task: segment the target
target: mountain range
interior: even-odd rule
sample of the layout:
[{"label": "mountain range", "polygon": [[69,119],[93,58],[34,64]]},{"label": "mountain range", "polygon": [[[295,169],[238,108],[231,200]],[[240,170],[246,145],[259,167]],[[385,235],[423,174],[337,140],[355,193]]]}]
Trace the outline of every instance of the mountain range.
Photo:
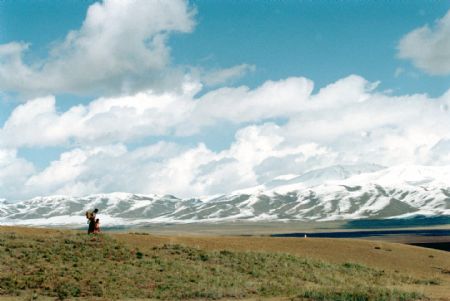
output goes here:
[{"label": "mountain range", "polygon": [[81,197],[61,196],[45,196],[17,202],[0,201],[0,225],[32,225],[37,226],[60,225],[79,227],[85,224],[85,210],[100,208],[99,216],[103,226],[134,226],[159,223],[202,223],[240,221],[315,221],[404,218],[419,216],[450,216],[450,166],[412,166],[404,165],[387,168],[371,164],[335,166],[309,171],[302,174],[282,175],[264,184],[222,195],[197,198],[180,198],[170,195],[148,195],[128,193],[118,193],[98,194]]}]

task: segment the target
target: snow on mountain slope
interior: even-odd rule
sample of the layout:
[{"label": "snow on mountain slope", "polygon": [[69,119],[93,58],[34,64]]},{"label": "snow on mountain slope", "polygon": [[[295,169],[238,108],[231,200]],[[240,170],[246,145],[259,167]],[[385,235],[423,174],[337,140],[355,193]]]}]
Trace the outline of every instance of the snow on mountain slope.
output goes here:
[{"label": "snow on mountain slope", "polygon": [[99,194],[82,197],[52,196],[36,198],[16,203],[0,202],[0,224],[5,225],[21,224],[26,225],[64,225],[76,227],[84,226],[85,221],[84,214],[87,209],[99,208],[102,226],[142,225],[152,223],[171,223],[214,222],[244,220],[252,221],[295,220],[349,220],[353,219],[406,217],[417,215],[433,216],[440,215],[450,215],[450,167],[401,166],[386,168],[374,165],[358,166],[337,166],[311,171],[299,176],[280,177],[266,184],[221,196],[198,199],[181,199],[168,195],[163,196],[122,193]]},{"label": "snow on mountain slope", "polygon": [[285,177],[279,177],[274,180],[264,184],[265,188],[270,189],[275,189],[280,186],[296,184],[301,184],[305,187],[309,187],[318,185],[323,184],[329,181],[343,180],[355,175],[370,173],[383,169],[383,167],[378,165],[372,164],[361,164],[359,165],[337,165],[310,171],[298,176],[289,175],[291,176],[289,178]]}]

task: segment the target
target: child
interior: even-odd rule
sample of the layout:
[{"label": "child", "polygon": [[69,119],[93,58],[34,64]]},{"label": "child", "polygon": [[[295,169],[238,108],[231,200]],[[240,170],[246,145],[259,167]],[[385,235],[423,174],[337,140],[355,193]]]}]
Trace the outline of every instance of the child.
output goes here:
[{"label": "child", "polygon": [[99,219],[96,219],[95,222],[94,229],[93,233],[100,233],[100,224]]}]

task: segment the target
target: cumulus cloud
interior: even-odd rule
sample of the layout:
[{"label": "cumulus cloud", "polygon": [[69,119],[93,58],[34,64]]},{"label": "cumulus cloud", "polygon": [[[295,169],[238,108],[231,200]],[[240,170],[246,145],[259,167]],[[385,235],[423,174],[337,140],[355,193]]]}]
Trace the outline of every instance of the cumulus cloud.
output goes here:
[{"label": "cumulus cloud", "polygon": [[24,184],[24,189],[30,193],[46,194],[50,192],[58,194],[78,194],[85,192],[91,191],[96,188],[96,179],[87,177],[93,171],[89,169],[96,166],[89,166],[89,160],[101,159],[105,157],[116,157],[127,151],[124,147],[120,145],[115,146],[107,146],[83,149],[78,148],[61,154],[59,159],[53,162],[44,170],[31,176]]},{"label": "cumulus cloud", "polygon": [[224,121],[238,124],[243,122],[262,121],[272,118],[286,117],[301,109],[301,103],[307,100],[312,90],[312,82],[304,78],[290,78],[276,82],[269,81],[254,90],[244,87],[219,89],[206,94],[199,98],[195,98],[195,94],[202,88],[199,82],[186,82],[180,92],[157,93],[153,91],[140,92],[130,96],[99,98],[86,105],[75,106],[64,112],[57,112],[55,98],[51,96],[34,99],[16,107],[0,131],[0,145],[11,147],[68,145],[72,143],[95,144],[126,142],[149,136],[161,136],[174,134],[183,135],[197,134],[201,129]]},{"label": "cumulus cloud", "polygon": [[[304,78],[291,78],[275,82],[269,81],[254,89],[243,87],[217,89],[199,97],[195,96],[201,87],[197,82],[186,82],[182,92],[170,93],[141,92],[127,97],[100,98],[85,106],[75,106],[64,112],[56,111],[54,97],[36,99],[16,107],[0,132],[1,149],[13,149],[23,146],[65,145],[67,149],[59,158],[40,171],[34,170],[32,164],[17,157],[16,152],[8,152],[6,163],[24,171],[18,184],[10,185],[7,195],[13,195],[12,190],[16,189],[19,196],[32,196],[44,194],[64,194],[79,195],[101,192],[126,191],[141,193],[173,194],[182,197],[219,194],[261,184],[283,175],[304,173],[310,170],[337,164],[351,164],[372,163],[385,166],[404,164],[442,165],[450,163],[448,153],[450,137],[450,91],[435,99],[423,94],[395,96],[376,91],[377,84],[355,75],[338,80],[312,94],[313,82]],[[216,151],[202,143],[194,146],[165,142],[166,138],[178,133],[184,135],[202,135],[213,127],[221,127],[224,121],[238,126],[234,139],[226,149]],[[155,144],[134,148],[128,143],[139,137],[163,140]]]},{"label": "cumulus cloud", "polygon": [[75,106],[64,112],[57,112],[55,98],[51,96],[34,99],[16,107],[0,131],[0,145],[17,146],[53,146],[70,144],[71,141],[75,143],[86,143],[103,144],[111,142],[125,141],[146,136],[169,135],[170,128],[175,126],[179,121],[185,119],[183,115],[188,113],[192,104],[184,99],[189,97],[189,91],[183,90],[186,92],[181,94],[171,93],[155,94],[151,92],[141,92],[131,96],[111,98],[100,98],[87,105],[81,105]]},{"label": "cumulus cloud", "polygon": [[35,173],[35,168],[32,163],[29,162],[24,159],[18,157],[15,149],[0,149],[0,198],[16,198],[27,197],[31,196],[23,191],[23,186],[27,179]]},{"label": "cumulus cloud", "polygon": [[296,156],[299,163],[304,162],[310,157],[324,155],[327,151],[323,148],[310,144],[293,147],[279,145],[284,138],[277,133],[280,129],[276,124],[266,124],[260,127],[254,126],[247,127],[239,131],[236,135],[236,140],[228,149],[218,152],[214,152],[201,143],[195,147],[189,148],[172,143],[162,142],[128,151],[125,145],[111,145],[95,147],[79,148],[63,153],[60,157],[43,170],[32,175],[24,184],[22,189],[31,195],[40,194],[57,194],[82,195],[93,193],[120,191],[130,191],[150,194],[154,193],[163,194],[168,193],[183,197],[193,197],[224,193],[258,184],[259,178],[254,168],[270,157],[277,157],[282,158],[287,155]]},{"label": "cumulus cloud", "polygon": [[[371,92],[377,86],[358,76],[349,76],[320,90],[318,94],[312,96],[313,82],[303,77],[293,77],[278,81],[268,81],[253,90],[243,86],[235,88],[220,88],[207,93],[200,97],[195,97],[202,85],[197,82],[186,82],[181,91],[157,93],[153,91],[140,92],[130,96],[99,98],[86,105],[75,106],[64,112],[57,112],[55,98],[51,96],[33,99],[15,108],[0,130],[0,146],[12,148],[27,146],[54,146],[76,144],[100,144],[123,143],[150,136],[162,136],[173,135],[186,136],[198,134],[208,128],[226,123],[237,124],[266,122],[275,119],[286,119],[299,120],[305,124],[297,130],[312,137],[313,130],[307,128],[308,120],[326,120],[325,115],[335,116],[334,109],[339,108],[354,107],[373,96]],[[320,131],[324,131],[324,135],[335,135],[342,127],[327,128],[327,124],[322,125],[316,122],[314,134],[320,136]],[[355,117],[349,116],[348,122],[352,124]],[[298,115],[303,112],[308,114]]]},{"label": "cumulus cloud", "polygon": [[445,75],[450,74],[450,10],[443,18],[437,21],[434,27],[426,25],[422,27],[415,29],[404,36],[400,41],[398,47],[398,56],[403,59],[409,59],[418,68],[431,75]]},{"label": "cumulus cloud", "polygon": [[16,42],[0,45],[0,89],[8,91],[17,91],[27,94],[69,93],[122,92],[135,91],[147,86],[160,87],[166,85],[173,85],[182,80],[182,74],[168,68],[170,61],[169,49],[165,43],[170,32],[191,32],[194,25],[194,10],[190,8],[187,2],[182,0],[166,1],[152,0],[148,1],[142,0],[126,1],[106,0],[101,3],[95,3],[90,6],[80,29],[69,32],[63,41],[53,45],[48,56],[44,61],[28,64],[23,61],[24,52],[31,46],[27,44]]},{"label": "cumulus cloud", "polygon": [[208,125],[213,124],[219,120],[235,123],[250,122],[255,122],[270,118],[277,118],[289,116],[303,109],[304,103],[308,101],[310,95],[313,89],[313,82],[303,77],[292,77],[284,80],[276,81],[267,81],[260,86],[252,90],[247,87],[243,86],[236,88],[231,88],[227,87],[214,90],[201,97],[196,103],[193,119],[188,121],[194,124]]},{"label": "cumulus cloud", "polygon": [[192,164],[202,164],[201,158],[207,161],[206,156],[209,151],[203,146],[191,149],[170,143],[161,142],[156,144],[129,151],[123,144],[78,148],[62,153],[59,159],[54,161],[46,168],[30,177],[24,185],[24,189],[31,194],[39,192],[46,194],[57,194],[80,195],[91,193],[118,191],[130,191],[146,193],[165,193],[164,191],[173,190],[180,193],[185,193],[193,176],[190,172],[195,169]]}]

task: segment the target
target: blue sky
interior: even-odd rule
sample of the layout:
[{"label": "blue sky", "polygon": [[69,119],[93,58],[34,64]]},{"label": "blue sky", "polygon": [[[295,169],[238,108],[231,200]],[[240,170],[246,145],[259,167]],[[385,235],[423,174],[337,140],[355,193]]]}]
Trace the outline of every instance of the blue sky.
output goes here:
[{"label": "blue sky", "polygon": [[257,66],[257,71],[242,81],[252,86],[257,85],[268,79],[274,80],[296,75],[301,75],[313,79],[317,86],[321,87],[349,74],[360,74],[372,81],[382,80],[382,88],[393,89],[395,93],[427,93],[437,95],[447,90],[450,77],[430,77],[420,73],[421,79],[399,77],[395,78],[395,70],[400,67],[411,72],[415,71],[408,62],[402,62],[396,58],[396,48],[399,40],[407,32],[426,23],[431,24],[446,13],[450,6],[446,1],[425,2],[421,1],[396,2],[376,1],[292,1],[202,1],[194,2],[198,9],[198,25],[193,35],[180,35],[173,38],[172,43],[174,62],[182,64],[206,64],[212,67],[222,67],[246,62]]},{"label": "blue sky", "polygon": [[[326,103],[328,95],[319,90],[334,83],[336,91],[351,99],[375,98],[372,105],[382,97],[387,104],[376,107],[382,115],[393,109],[389,107],[393,100],[408,99],[408,105],[420,107],[416,102],[427,101],[446,107],[444,96],[450,85],[449,54],[445,55],[450,39],[449,2],[445,1],[208,1],[178,1],[165,5],[137,1],[136,7],[118,12],[115,7],[132,3],[81,1],[0,1],[0,70],[0,127],[1,148],[6,153],[5,166],[19,166],[29,174],[23,182],[33,188],[22,197],[54,193],[81,193],[133,189],[137,192],[148,192],[156,186],[145,182],[140,186],[104,183],[80,172],[63,183],[50,180],[54,166],[64,163],[62,157],[79,150],[90,164],[92,150],[121,145],[126,148],[123,160],[130,159],[131,153],[163,142],[177,149],[172,157],[161,159],[164,169],[172,161],[204,144],[211,157],[211,162],[196,161],[195,168],[184,172],[198,173],[205,165],[230,160],[243,163],[231,154],[242,133],[264,131],[271,126],[282,133],[308,122],[314,116],[316,122],[327,121],[325,111],[318,115],[301,113],[292,116],[291,99],[298,99],[300,107],[302,97],[294,95],[278,95],[280,87],[293,93],[305,93]],[[164,112],[151,105],[153,119],[163,118],[168,123],[147,125],[144,121],[125,130],[100,129],[112,115],[125,123],[124,112],[114,113],[112,107],[98,115],[90,106],[100,98],[120,98],[120,108],[139,109],[126,103],[129,99],[121,98],[151,91],[156,94],[175,93],[179,99],[170,106],[177,113],[180,106],[193,106],[169,121]],[[281,139],[299,138],[298,147],[313,143],[317,149],[324,148],[330,157],[315,160],[296,167],[299,171],[284,167],[272,174],[293,173],[340,162],[330,159],[349,161],[347,150],[336,141],[338,136],[328,140],[293,133]],[[226,189],[259,184],[264,176],[254,173],[275,156],[271,153],[250,167],[243,180]],[[386,123],[353,129],[352,133],[381,131],[392,126],[404,135],[410,134],[410,123],[398,124],[391,120]],[[32,125],[25,125],[23,119],[12,121],[14,115],[22,106],[24,111],[43,110],[38,117],[29,112],[43,138],[34,138]],[[383,152],[374,156],[374,163],[390,165],[398,162],[389,144],[377,147]],[[430,149],[449,138],[445,127],[432,141],[423,141],[413,147]],[[189,190],[195,179],[179,184],[181,194],[212,193],[217,191],[205,187]],[[409,158],[408,164],[442,164],[434,153],[425,158]],[[102,123],[94,123],[95,129],[70,128],[78,122],[97,121],[102,115]],[[77,105],[87,110],[80,120],[67,113]],[[381,140],[363,144],[358,154],[364,153],[366,145],[385,143],[388,138],[384,136]],[[219,164],[212,169],[219,174],[232,167]],[[52,125],[65,121],[67,116],[72,122],[53,129]],[[5,197],[12,198],[15,192],[3,187]],[[35,181],[47,179],[47,186],[39,188]],[[428,119],[424,118],[422,130],[430,126]],[[288,80],[290,78],[306,78],[308,82]],[[194,93],[183,90],[186,85],[192,86]],[[368,161],[353,154],[356,162]],[[221,116],[215,110],[230,110]],[[155,167],[154,162],[147,162],[150,169]],[[94,167],[79,166],[83,171]],[[146,117],[127,116],[133,120]],[[418,118],[412,111],[409,118]],[[88,8],[93,13],[87,18]]]},{"label": "blue sky", "polygon": [[[234,83],[254,87],[268,79],[275,80],[297,75],[305,76],[313,80],[318,88],[349,74],[359,74],[372,81],[381,80],[381,88],[393,89],[395,94],[408,93],[427,93],[434,96],[440,95],[448,89],[449,76],[429,76],[414,69],[410,62],[396,59],[397,43],[405,33],[425,24],[432,24],[450,9],[450,3],[446,1],[346,1],[301,1],[297,0],[275,1],[204,1],[190,1],[197,11],[195,30],[189,34],[176,34],[170,38],[169,46],[172,50],[173,64],[198,65],[208,68],[222,68],[243,63],[254,64],[257,68],[254,72]],[[0,44],[16,41],[24,41],[31,44],[31,51],[26,53],[30,60],[46,56],[52,42],[63,39],[68,31],[78,29],[85,18],[86,10],[95,1],[36,1],[31,5],[27,0],[1,1],[0,6]],[[397,67],[417,75],[395,77]]]}]

